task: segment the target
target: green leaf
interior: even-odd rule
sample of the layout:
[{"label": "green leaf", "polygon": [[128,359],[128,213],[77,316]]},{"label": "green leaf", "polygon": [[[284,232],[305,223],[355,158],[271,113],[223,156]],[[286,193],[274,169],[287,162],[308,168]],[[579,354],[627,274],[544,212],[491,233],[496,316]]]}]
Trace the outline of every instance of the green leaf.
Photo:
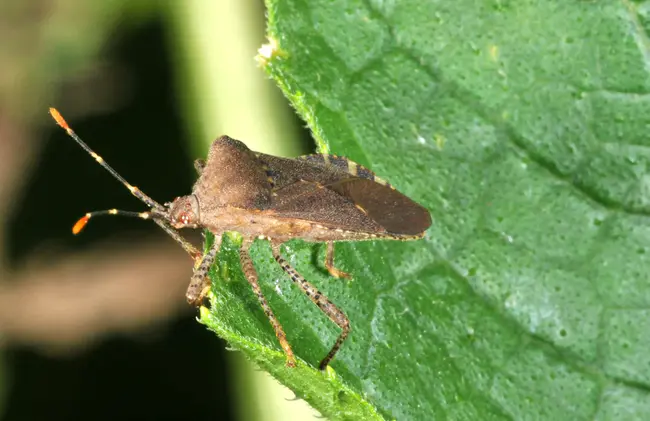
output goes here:
[{"label": "green leaf", "polygon": [[240,270],[234,242],[226,242],[214,280],[213,312],[203,312],[203,321],[331,419],[603,420],[644,419],[650,409],[650,206],[650,141],[646,132],[650,121],[650,3],[625,0],[619,2],[555,1],[268,0],[270,48],[262,50],[264,64],[313,131],[320,146],[367,166],[431,210],[435,221],[425,240],[413,242],[373,242],[337,245],[337,266],[355,275],[349,282],[329,278],[323,267],[324,246],[291,241],[284,251],[285,257],[350,316],[353,332],[326,374],[314,369],[340,331],[307,300],[273,261],[268,245],[259,241],[253,253],[262,288],[302,362],[294,369],[287,369],[273,332]]}]

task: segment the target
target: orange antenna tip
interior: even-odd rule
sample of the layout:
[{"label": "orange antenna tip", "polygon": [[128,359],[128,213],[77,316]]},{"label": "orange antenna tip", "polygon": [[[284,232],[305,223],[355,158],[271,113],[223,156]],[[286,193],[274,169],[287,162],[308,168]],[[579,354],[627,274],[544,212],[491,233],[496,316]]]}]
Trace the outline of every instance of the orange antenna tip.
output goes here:
[{"label": "orange antenna tip", "polygon": [[72,234],[76,235],[83,230],[87,223],[90,218],[89,215],[85,215],[85,216],[79,219],[74,225],[72,229]]},{"label": "orange antenna tip", "polygon": [[69,131],[70,129],[67,123],[57,109],[51,107],[50,106],[49,111],[51,115],[58,125],[65,129],[65,130]]}]

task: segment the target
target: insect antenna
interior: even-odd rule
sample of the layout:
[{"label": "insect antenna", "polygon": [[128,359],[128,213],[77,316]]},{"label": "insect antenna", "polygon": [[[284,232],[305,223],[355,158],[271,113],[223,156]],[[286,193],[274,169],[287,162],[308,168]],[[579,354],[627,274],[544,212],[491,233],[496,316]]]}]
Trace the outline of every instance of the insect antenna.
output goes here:
[{"label": "insect antenna", "polygon": [[102,211],[97,211],[88,213],[76,222],[72,230],[74,234],[78,234],[85,226],[92,217],[103,215],[118,215],[136,217],[143,219],[151,219],[159,226],[187,252],[194,260],[202,255],[197,249],[174,229],[169,224],[169,216],[168,209],[151,198],[139,189],[129,183],[115,170],[108,164],[96,153],[73,131],[65,120],[56,108],[50,108],[49,111],[56,123],[66,131],[69,136],[73,139],[106,170],[116,179],[128,189],[134,196],[143,202],[152,209],[150,212],[143,212],[121,211],[114,209]]},{"label": "insect antenna", "polygon": [[103,159],[101,156],[96,153],[72,130],[56,108],[50,108],[49,111],[51,115],[58,125],[64,129],[68,134],[72,138],[105,169],[115,178],[121,183],[137,198],[151,208],[155,209],[161,213],[166,213],[166,209],[139,189],[129,183],[115,170],[107,163]]},{"label": "insect antenna", "polygon": [[97,216],[108,215],[114,215],[130,217],[134,217],[144,219],[151,219],[156,215],[149,212],[142,212],[126,211],[114,209],[109,210],[95,211],[87,213],[75,223],[72,229],[73,234],[77,234],[81,232],[87,224],[90,219]]}]

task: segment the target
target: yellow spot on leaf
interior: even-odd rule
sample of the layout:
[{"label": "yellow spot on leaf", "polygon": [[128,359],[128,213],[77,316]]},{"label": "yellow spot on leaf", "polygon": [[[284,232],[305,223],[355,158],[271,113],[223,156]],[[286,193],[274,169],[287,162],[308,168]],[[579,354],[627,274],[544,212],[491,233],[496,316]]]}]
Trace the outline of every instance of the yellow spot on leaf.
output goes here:
[{"label": "yellow spot on leaf", "polygon": [[337,378],[337,374],[333,368],[332,368],[329,364],[323,372],[328,379],[333,380]]},{"label": "yellow spot on leaf", "polygon": [[438,150],[442,150],[445,144],[446,140],[443,136],[439,134],[435,134],[434,137],[435,143]]},{"label": "yellow spot on leaf", "polygon": [[491,45],[490,47],[489,45],[489,54],[491,59],[496,62],[498,60],[499,56],[499,47],[495,45]]}]

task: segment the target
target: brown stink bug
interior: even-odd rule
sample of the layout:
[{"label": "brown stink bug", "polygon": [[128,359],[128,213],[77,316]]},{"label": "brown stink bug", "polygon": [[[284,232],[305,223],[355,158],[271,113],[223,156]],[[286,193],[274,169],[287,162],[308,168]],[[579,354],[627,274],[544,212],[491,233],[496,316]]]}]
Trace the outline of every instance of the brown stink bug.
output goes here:
[{"label": "brown stink bug", "polygon": [[[282,328],[258,285],[258,276],[248,251],[254,239],[261,238],[270,240],[274,258],[297,285],[342,331],[332,348],[319,365],[320,370],[326,368],[350,332],[350,324],[346,315],[315,287],[307,281],[281,256],[280,247],[283,242],[295,238],[327,244],[325,267],[333,277],[350,277],[334,267],[334,241],[353,241],[383,239],[409,240],[422,238],[431,221],[430,212],[363,167],[343,157],[321,154],[284,158],[253,152],[238,140],[223,136],[213,141],[206,161],[198,160],[194,163],[199,175],[190,195],[177,197],[172,203],[160,204],[129,183],[84,143],[68,125],[56,109],[51,108],[50,113],[57,123],[102,166],[151,209],[146,213],[111,210],[88,213],[73,226],[73,233],[79,233],[91,217],[102,215],[124,215],[153,220],[189,253],[195,262],[195,269],[186,294],[189,303],[196,306],[201,304],[210,286],[208,272],[220,247],[222,234],[227,231],[238,231],[243,237],[240,258],[243,271],[269,320],[286,355],[288,366],[295,366],[295,357]],[[203,255],[178,232],[181,228],[205,228],[215,235],[214,245]]]}]

